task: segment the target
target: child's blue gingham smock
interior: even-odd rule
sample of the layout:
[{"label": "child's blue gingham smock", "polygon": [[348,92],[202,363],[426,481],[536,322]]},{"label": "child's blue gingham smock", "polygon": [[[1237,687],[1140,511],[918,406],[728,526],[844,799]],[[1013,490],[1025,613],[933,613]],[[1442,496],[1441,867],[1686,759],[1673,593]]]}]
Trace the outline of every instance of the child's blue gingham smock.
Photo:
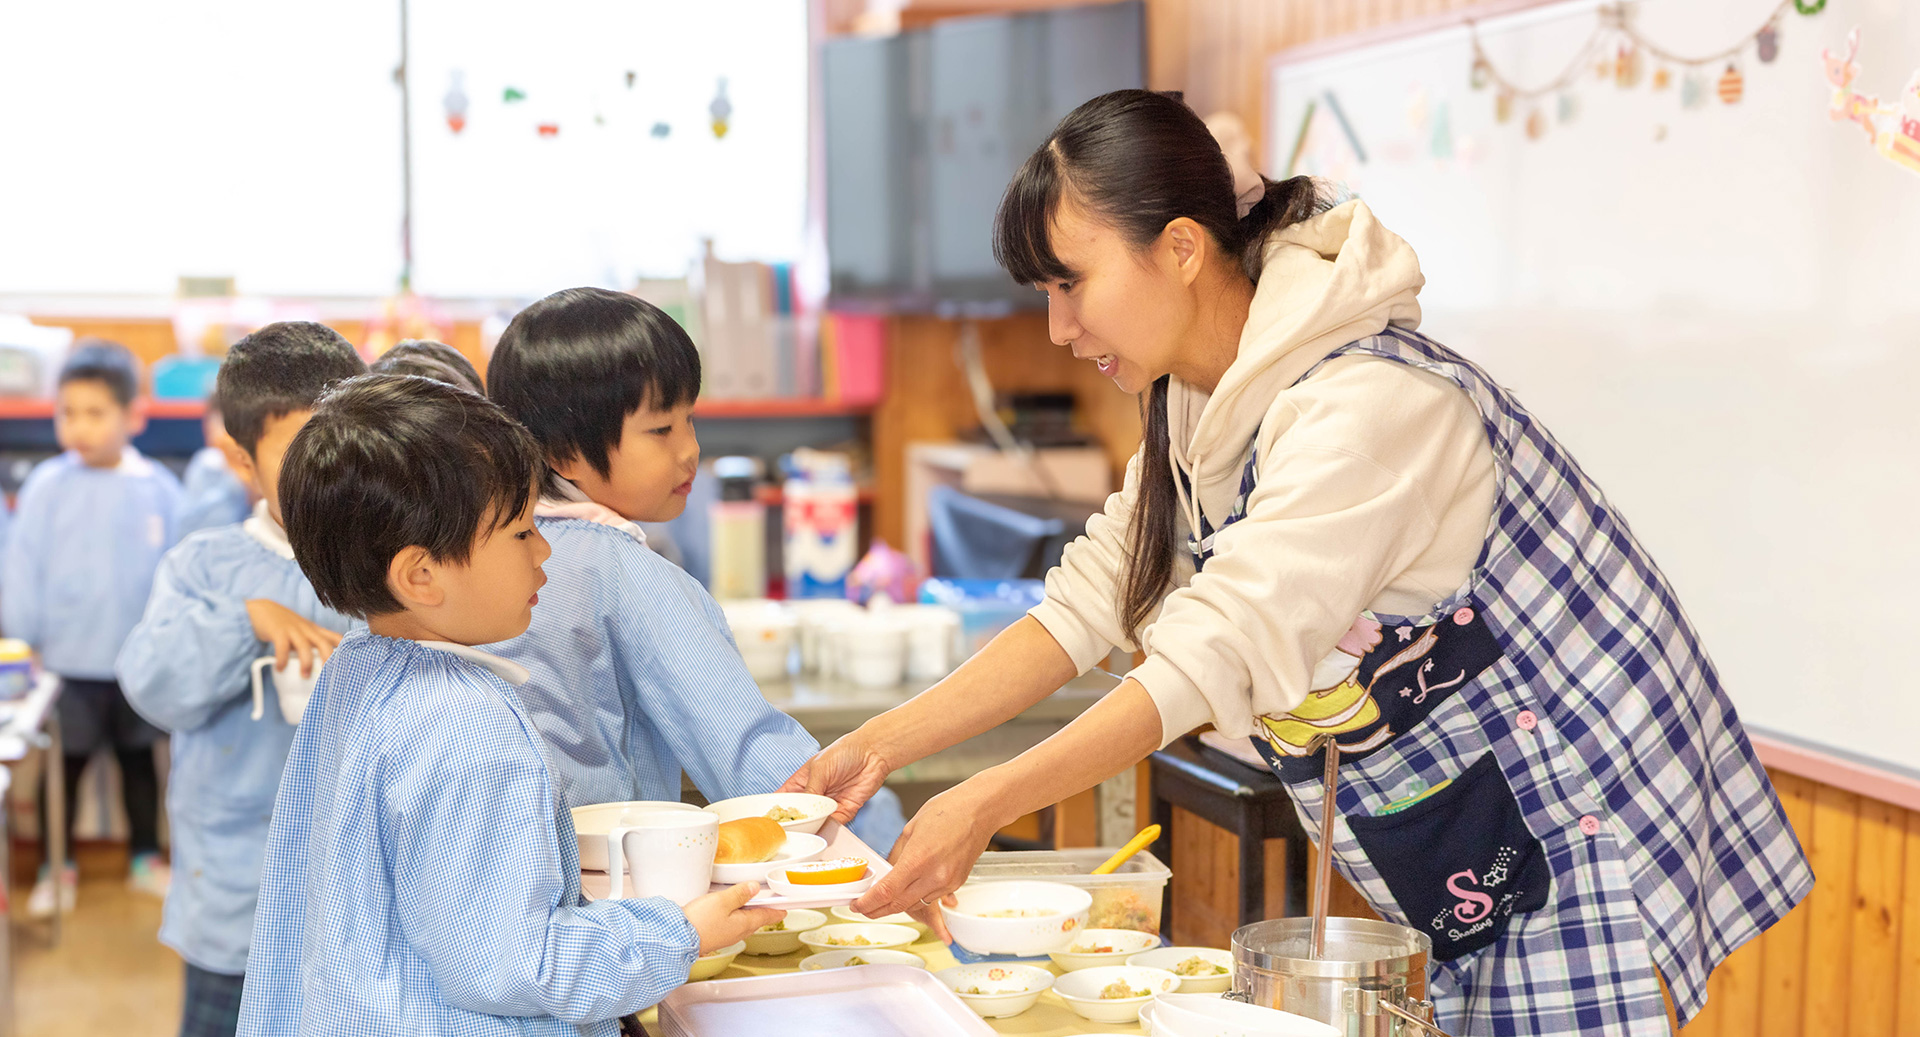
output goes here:
[{"label": "child's blue gingham smock", "polygon": [[[1664,577],[1603,495],[1553,437],[1508,393],[1475,365],[1417,333],[1390,327],[1384,334],[1345,345],[1325,358],[1366,355],[1413,366],[1452,381],[1473,399],[1483,418],[1500,480],[1492,527],[1467,587],[1424,617],[1368,616],[1388,635],[1385,656],[1430,628],[1483,622],[1497,649],[1472,679],[1439,695],[1409,730],[1389,723],[1406,701],[1386,693],[1377,730],[1398,733],[1342,764],[1337,806],[1342,818],[1386,818],[1491,753],[1551,871],[1545,906],[1516,908],[1495,943],[1433,966],[1429,990],[1440,1024],[1456,1035],[1667,1035],[1655,965],[1668,981],[1682,1023],[1704,1004],[1708,972],[1731,952],[1785,915],[1812,888],[1812,871],[1703,648]],[[1333,844],[1340,869],[1389,920],[1424,929],[1446,929],[1439,917],[1408,918],[1349,824],[1337,825]],[[1289,783],[1309,833],[1320,832],[1320,758],[1287,757],[1258,735],[1254,743]],[[1219,531],[1192,545],[1199,564],[1245,509],[1237,506]]]},{"label": "child's blue gingham smock", "polygon": [[620,1016],[653,1004],[685,981],[699,942],[680,908],[661,897],[581,903],[577,845],[569,813],[556,795],[542,739],[503,674],[525,679],[518,666],[474,650],[356,633],[344,640],[329,660],[297,732],[273,813],[238,1034],[397,1037],[424,1034],[613,1036]]}]

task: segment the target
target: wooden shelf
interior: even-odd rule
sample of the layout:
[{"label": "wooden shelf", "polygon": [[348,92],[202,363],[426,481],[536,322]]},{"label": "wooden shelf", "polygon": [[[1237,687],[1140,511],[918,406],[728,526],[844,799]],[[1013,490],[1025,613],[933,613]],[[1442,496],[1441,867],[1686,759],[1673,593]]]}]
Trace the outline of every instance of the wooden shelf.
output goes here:
[{"label": "wooden shelf", "polygon": [[[54,415],[54,401],[40,398],[0,398],[0,419],[33,420],[51,420]],[[153,419],[176,419],[201,420],[207,412],[204,401],[163,400],[145,400],[146,415]]]},{"label": "wooden shelf", "polygon": [[[769,507],[778,507],[784,503],[784,490],[780,485],[762,484],[755,489],[755,501]],[[868,486],[862,486],[857,489],[857,502],[862,505],[871,505],[875,498],[874,490]]]},{"label": "wooden shelf", "polygon": [[855,417],[872,413],[873,406],[869,404],[853,404],[834,399],[806,398],[776,398],[772,399],[703,399],[697,402],[694,413],[699,418],[747,419],[826,417]]}]

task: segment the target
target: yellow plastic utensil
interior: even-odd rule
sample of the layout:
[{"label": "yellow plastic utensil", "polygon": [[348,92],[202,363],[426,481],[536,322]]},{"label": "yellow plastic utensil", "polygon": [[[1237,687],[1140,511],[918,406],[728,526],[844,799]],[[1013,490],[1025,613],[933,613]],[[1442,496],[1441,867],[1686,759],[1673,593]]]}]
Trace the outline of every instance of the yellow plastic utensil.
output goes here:
[{"label": "yellow plastic utensil", "polygon": [[1113,873],[1130,858],[1159,838],[1162,830],[1160,825],[1150,825],[1135,836],[1119,851],[1092,871],[1091,875],[1104,875]]}]

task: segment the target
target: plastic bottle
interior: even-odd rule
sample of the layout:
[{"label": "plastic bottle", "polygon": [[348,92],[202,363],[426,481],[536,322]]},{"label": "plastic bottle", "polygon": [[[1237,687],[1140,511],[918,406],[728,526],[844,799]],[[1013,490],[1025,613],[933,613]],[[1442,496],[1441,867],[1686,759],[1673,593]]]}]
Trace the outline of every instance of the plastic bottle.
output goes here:
[{"label": "plastic bottle", "polygon": [[756,498],[755,489],[760,467],[758,462],[749,457],[722,457],[715,460],[713,470],[720,483],[719,499],[710,508],[711,550],[711,592],[718,601],[760,598],[766,596],[767,580],[766,547],[766,506]]}]

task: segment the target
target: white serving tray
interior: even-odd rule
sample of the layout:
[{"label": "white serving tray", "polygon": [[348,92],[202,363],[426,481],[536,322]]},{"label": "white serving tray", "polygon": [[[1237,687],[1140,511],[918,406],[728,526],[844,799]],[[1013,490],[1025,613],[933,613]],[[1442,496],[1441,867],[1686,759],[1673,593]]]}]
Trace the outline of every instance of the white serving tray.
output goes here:
[{"label": "white serving tray", "polygon": [[658,1021],[666,1037],[739,1037],[744,1034],[777,1033],[784,1037],[992,1037],[996,1032],[928,971],[904,965],[871,965],[692,983],[678,989],[659,1004]]},{"label": "white serving tray", "polygon": [[[892,870],[888,862],[843,825],[830,819],[817,832],[828,843],[819,856],[824,859],[848,856],[865,858],[869,863],[870,878],[875,882]],[[749,902],[751,906],[788,910],[801,908],[820,909],[851,904],[860,894],[833,896],[784,896],[763,885],[762,890]],[[591,900],[605,899],[611,887],[607,873],[582,870],[582,890]],[[716,891],[727,887],[723,884],[714,884],[711,888]]]}]

